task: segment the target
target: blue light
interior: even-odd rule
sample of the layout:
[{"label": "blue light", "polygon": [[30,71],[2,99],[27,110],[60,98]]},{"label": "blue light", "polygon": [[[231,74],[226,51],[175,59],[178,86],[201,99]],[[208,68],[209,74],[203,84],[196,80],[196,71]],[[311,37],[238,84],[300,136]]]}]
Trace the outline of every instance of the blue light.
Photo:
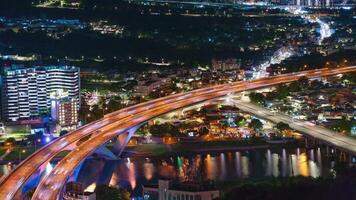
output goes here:
[{"label": "blue light", "polygon": [[50,137],[46,137],[45,139],[46,143],[50,142],[51,141]]}]

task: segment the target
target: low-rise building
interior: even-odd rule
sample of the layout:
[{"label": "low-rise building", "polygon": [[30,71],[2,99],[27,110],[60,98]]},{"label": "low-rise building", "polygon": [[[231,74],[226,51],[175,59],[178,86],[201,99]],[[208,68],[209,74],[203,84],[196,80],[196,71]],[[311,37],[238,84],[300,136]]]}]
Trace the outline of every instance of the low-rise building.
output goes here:
[{"label": "low-rise building", "polygon": [[82,184],[77,182],[70,182],[66,184],[66,188],[65,191],[62,196],[64,200],[96,200],[96,194],[92,192],[86,192],[84,189]]},{"label": "low-rise building", "polygon": [[212,200],[220,197],[220,192],[212,184],[208,185],[199,183],[181,183],[177,184],[170,180],[159,180],[157,186],[143,186],[143,199],[146,200]]},{"label": "low-rise building", "polygon": [[150,81],[144,80],[142,80],[138,81],[138,85],[136,87],[135,85],[134,92],[135,96],[146,96],[155,90],[168,84],[169,82],[170,84],[170,79],[168,78],[161,78],[159,79]]}]

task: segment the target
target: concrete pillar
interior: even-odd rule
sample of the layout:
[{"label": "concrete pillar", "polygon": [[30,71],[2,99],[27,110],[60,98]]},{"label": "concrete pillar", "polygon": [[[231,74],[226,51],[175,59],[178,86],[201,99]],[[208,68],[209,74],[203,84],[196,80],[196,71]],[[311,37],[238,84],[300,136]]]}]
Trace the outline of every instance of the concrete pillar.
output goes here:
[{"label": "concrete pillar", "polygon": [[104,145],[102,145],[102,146],[95,150],[94,154],[98,154],[97,155],[105,157],[107,159],[115,160],[118,158]]},{"label": "concrete pillar", "polygon": [[314,138],[306,137],[305,138],[305,144],[306,148],[314,148],[316,144],[316,140]]},{"label": "concrete pillar", "polygon": [[129,141],[137,130],[139,129],[142,124],[139,125],[134,127],[130,129],[126,132],[118,135],[117,140],[116,138],[116,143],[114,145],[114,149],[117,153],[118,151],[118,157],[120,157],[124,149],[127,145]]},{"label": "concrete pillar", "polygon": [[326,145],[326,156],[330,156],[330,152],[329,145]]},{"label": "concrete pillar", "polygon": [[356,163],[356,156],[352,154],[349,154],[349,164],[350,166],[354,166]]}]

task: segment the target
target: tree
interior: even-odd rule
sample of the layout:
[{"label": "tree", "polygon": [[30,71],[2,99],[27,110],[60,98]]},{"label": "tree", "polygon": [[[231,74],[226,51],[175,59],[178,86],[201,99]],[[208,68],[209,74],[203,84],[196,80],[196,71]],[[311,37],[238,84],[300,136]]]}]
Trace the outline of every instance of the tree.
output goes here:
[{"label": "tree", "polygon": [[312,82],[311,80],[310,87],[310,88],[314,90],[320,88],[323,84],[321,81],[317,80],[313,80]]},{"label": "tree", "polygon": [[289,88],[287,86],[283,85],[279,85],[276,90],[276,98],[277,98],[281,100],[285,98],[289,95]]},{"label": "tree", "polygon": [[28,200],[26,199],[30,200],[32,197],[36,189],[37,188],[34,188],[30,190],[25,194],[25,199]]},{"label": "tree", "polygon": [[276,128],[280,131],[284,131],[285,130],[290,129],[289,125],[283,122],[280,122],[276,124]]},{"label": "tree", "polygon": [[119,110],[121,107],[120,98],[116,98],[114,99],[110,99],[107,105],[106,104],[106,108],[102,108],[107,110],[104,112],[109,113]]},{"label": "tree", "polygon": [[297,92],[301,91],[301,87],[299,83],[297,82],[292,82],[289,86],[290,93],[291,92]]},{"label": "tree", "polygon": [[152,135],[157,136],[164,136],[168,135],[173,136],[179,136],[180,133],[178,128],[174,126],[169,123],[166,123],[162,124],[156,124],[149,127],[149,131]]},{"label": "tree", "polygon": [[262,104],[263,104],[265,100],[264,100],[265,98],[263,94],[254,92],[251,92],[249,95],[250,100],[255,103]]},{"label": "tree", "polygon": [[67,134],[69,132],[66,130],[61,130],[60,132],[60,136],[63,136]]},{"label": "tree", "polygon": [[307,89],[309,86],[309,80],[305,77],[304,76],[300,78],[297,80],[297,82],[301,88],[302,89]]},{"label": "tree", "polygon": [[356,122],[351,120],[346,119],[346,118],[344,115],[340,121],[338,121],[338,123],[333,126],[333,129],[344,133],[349,133],[351,131],[351,127],[354,125],[355,125]]},{"label": "tree", "polygon": [[5,141],[5,144],[13,146],[14,144],[15,146],[16,140],[16,139],[12,137],[9,138],[8,137]]},{"label": "tree", "polygon": [[356,83],[356,74],[354,71],[353,73],[345,74],[342,76],[342,81],[345,83],[351,84],[352,85]]},{"label": "tree", "polygon": [[101,200],[130,200],[130,194],[127,190],[123,189],[119,189],[105,185],[100,185],[96,187],[95,191],[96,195],[96,199]]},{"label": "tree", "polygon": [[102,117],[103,117],[103,111],[104,110],[100,109],[99,105],[94,105],[92,108],[90,117],[90,121],[94,121]]},{"label": "tree", "polygon": [[262,128],[263,127],[263,123],[258,119],[252,119],[251,124],[250,122],[249,127],[255,130],[258,130]]},{"label": "tree", "polygon": [[246,119],[242,116],[238,116],[235,121],[236,124],[240,127],[241,127],[245,126],[246,122]]},{"label": "tree", "polygon": [[209,129],[208,128],[204,126],[205,127],[200,128],[199,132],[201,135],[205,135],[209,134]]}]

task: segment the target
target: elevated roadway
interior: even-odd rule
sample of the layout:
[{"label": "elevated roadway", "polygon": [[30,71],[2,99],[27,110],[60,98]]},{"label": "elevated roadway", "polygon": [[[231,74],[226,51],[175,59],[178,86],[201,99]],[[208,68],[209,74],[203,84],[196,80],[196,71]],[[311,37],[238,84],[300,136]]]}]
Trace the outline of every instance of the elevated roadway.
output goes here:
[{"label": "elevated roadway", "polygon": [[43,179],[39,185],[33,197],[33,199],[39,200],[49,196],[53,199],[59,199],[65,184],[73,171],[80,163],[83,160],[99,147],[106,142],[118,134],[121,134],[125,132],[130,132],[130,130],[138,125],[163,114],[202,102],[224,96],[230,93],[265,87],[297,80],[302,76],[312,78],[340,73],[341,71],[335,72],[338,70],[324,70],[322,71],[304,72],[277,76],[272,78],[258,79],[260,80],[239,82],[238,84],[226,84],[225,87],[218,89],[213,89],[203,94],[196,94],[164,105],[159,107],[150,109],[134,116],[133,120],[125,121],[119,126],[105,133],[99,134],[85,142],[74,151],[69,154],[60,162],[57,165],[50,174]]},{"label": "elevated roadway", "polygon": [[[72,152],[63,159],[52,171],[52,172],[41,181],[32,199],[58,199],[66,181],[77,165],[96,149],[118,134],[126,133],[146,121],[166,113],[212,99],[224,96],[230,93],[272,86],[278,84],[291,82],[297,80],[301,77],[314,78],[356,71],[356,67],[353,66],[336,69],[322,69],[282,75],[250,81],[244,81],[210,87],[160,98],[155,100],[140,104],[114,112],[95,122],[89,124],[77,130],[57,139],[33,154],[21,163],[8,175],[1,179],[0,186],[0,199],[12,199],[20,192],[22,187],[31,176],[34,175],[57,154],[64,150],[71,150]],[[83,142],[78,145],[78,141]]]},{"label": "elevated roadway", "polygon": [[235,106],[236,106],[241,110],[252,114],[263,119],[269,120],[275,123],[282,122],[288,124],[292,128],[302,133],[322,141],[332,146],[338,147],[338,148],[353,154],[356,155],[356,140],[333,131],[329,129],[319,126],[307,121],[303,121],[295,119],[289,116],[282,113],[276,113],[269,110],[260,106],[245,101],[239,100],[234,100],[233,102]]}]

